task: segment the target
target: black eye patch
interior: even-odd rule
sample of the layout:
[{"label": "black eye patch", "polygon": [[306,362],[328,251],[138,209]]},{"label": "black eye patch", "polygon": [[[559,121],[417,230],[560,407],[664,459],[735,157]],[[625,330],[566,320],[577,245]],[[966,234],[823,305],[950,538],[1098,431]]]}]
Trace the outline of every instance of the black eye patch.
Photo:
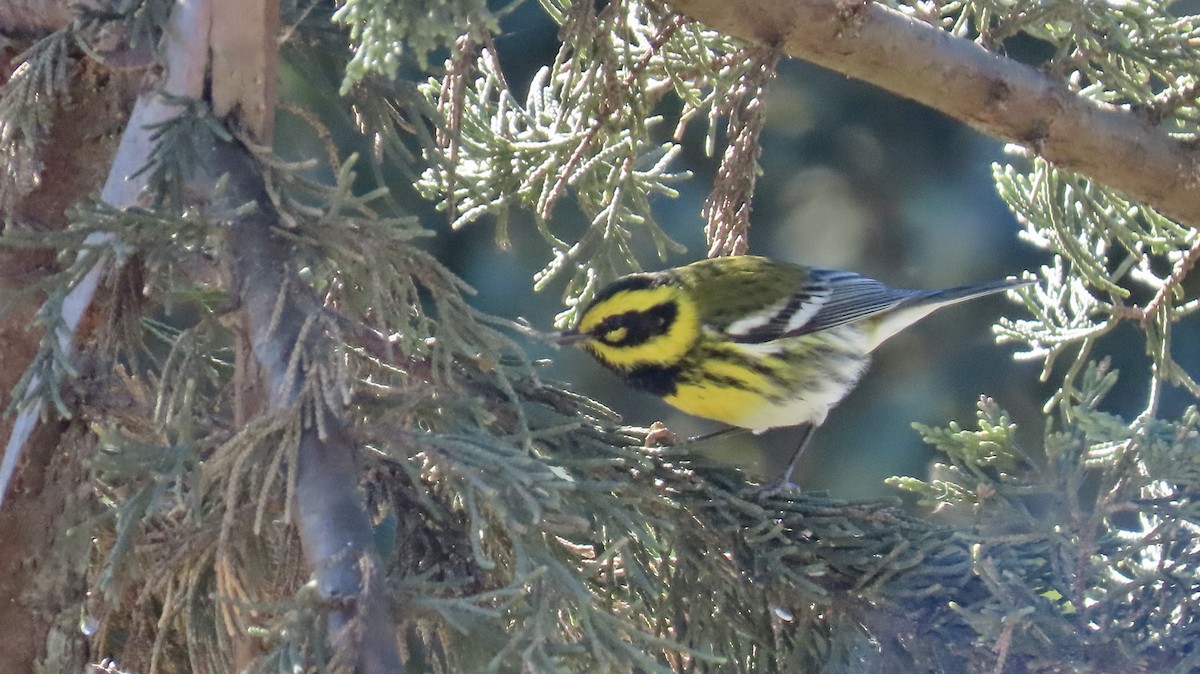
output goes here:
[{"label": "black eye patch", "polygon": [[605,344],[618,347],[642,344],[654,337],[666,333],[677,316],[677,307],[673,301],[656,305],[644,311],[631,311],[609,317],[602,321],[591,333],[594,337]]}]

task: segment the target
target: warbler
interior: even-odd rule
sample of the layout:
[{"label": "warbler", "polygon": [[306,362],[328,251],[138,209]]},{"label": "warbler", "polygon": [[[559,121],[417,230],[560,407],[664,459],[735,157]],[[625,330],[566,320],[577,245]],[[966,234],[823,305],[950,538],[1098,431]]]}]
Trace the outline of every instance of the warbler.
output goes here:
[{"label": "warbler", "polygon": [[580,311],[577,326],[558,335],[558,343],[579,345],[631,387],[657,396],[686,413],[761,433],[775,427],[801,426],[804,435],[780,481],[789,486],[792,471],[813,430],[859,381],[876,346],[940,307],[1020,286],[1029,281],[1005,280],[941,290],[892,289],[875,280],[847,271],[813,268],[748,255],[709,259],[660,272],[628,274],[606,286]]}]

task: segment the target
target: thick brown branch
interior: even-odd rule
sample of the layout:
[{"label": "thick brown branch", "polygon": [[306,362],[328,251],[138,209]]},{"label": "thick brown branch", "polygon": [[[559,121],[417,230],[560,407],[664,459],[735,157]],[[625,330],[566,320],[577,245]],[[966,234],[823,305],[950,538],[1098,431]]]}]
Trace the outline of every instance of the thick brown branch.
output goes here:
[{"label": "thick brown branch", "polygon": [[955,118],[980,131],[1026,147],[1061,168],[1074,171],[1104,183],[1182,223],[1200,229],[1200,180],[1197,176],[1198,154],[1131,112],[1080,97],[1056,79],[882,5],[856,0],[670,0],[673,7],[713,28],[757,44],[779,48],[791,56],[815,63],[919,102]]}]

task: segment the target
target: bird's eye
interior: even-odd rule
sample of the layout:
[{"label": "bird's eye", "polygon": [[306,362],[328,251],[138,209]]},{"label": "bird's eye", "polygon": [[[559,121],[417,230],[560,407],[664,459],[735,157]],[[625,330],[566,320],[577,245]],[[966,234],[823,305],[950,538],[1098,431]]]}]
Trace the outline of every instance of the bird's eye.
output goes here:
[{"label": "bird's eye", "polygon": [[628,335],[628,328],[623,326],[610,329],[603,333],[601,337],[601,341],[611,344],[617,344],[623,341]]}]

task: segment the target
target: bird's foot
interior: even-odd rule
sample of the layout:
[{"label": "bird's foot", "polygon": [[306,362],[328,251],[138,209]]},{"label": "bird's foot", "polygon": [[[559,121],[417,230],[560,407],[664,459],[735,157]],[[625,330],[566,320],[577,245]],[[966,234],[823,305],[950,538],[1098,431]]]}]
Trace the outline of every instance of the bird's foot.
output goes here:
[{"label": "bird's foot", "polygon": [[669,429],[660,421],[656,421],[650,425],[648,432],[644,440],[644,447],[649,448],[659,446],[673,446],[679,443],[678,435]]},{"label": "bird's foot", "polygon": [[798,494],[802,491],[799,486],[790,481],[790,476],[785,475],[777,478],[771,481],[756,485],[749,486],[742,491],[742,496],[759,498]]}]

